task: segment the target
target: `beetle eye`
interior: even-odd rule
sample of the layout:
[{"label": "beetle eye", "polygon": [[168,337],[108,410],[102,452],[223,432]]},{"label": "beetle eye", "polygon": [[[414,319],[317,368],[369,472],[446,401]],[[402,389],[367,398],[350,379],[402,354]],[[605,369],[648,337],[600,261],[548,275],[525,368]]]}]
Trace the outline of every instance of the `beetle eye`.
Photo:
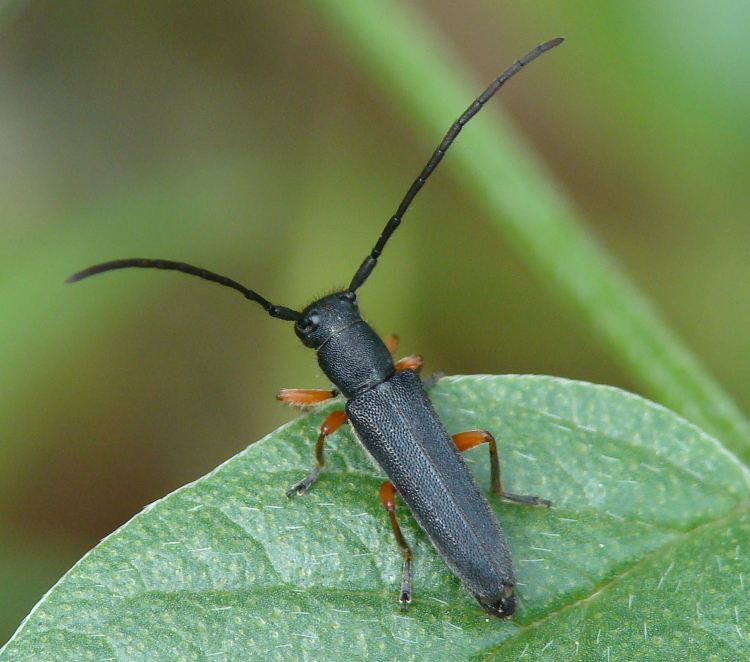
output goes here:
[{"label": "beetle eye", "polygon": [[318,326],[320,321],[318,314],[311,314],[310,316],[303,318],[297,322],[297,327],[301,333],[308,334],[314,331]]}]

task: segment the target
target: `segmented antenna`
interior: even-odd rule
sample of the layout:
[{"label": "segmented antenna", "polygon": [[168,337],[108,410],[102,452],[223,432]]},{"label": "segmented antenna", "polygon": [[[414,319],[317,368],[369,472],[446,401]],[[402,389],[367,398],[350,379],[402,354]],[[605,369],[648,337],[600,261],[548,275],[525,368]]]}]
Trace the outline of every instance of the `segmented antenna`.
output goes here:
[{"label": "segmented antenna", "polygon": [[282,306],[276,306],[254,291],[229,278],[204,269],[180,262],[158,259],[131,258],[111,261],[95,265],[74,274],[67,279],[65,283],[74,283],[94,275],[113,270],[127,268],[150,268],[168,270],[173,270],[198,277],[237,290],[247,298],[260,304],[270,316],[284,320],[295,321],[301,319],[301,313]]},{"label": "segmented antenna", "polygon": [[353,292],[364,283],[376,265],[385,245],[402,220],[411,203],[428,178],[436,168],[461,130],[469,121],[500,88],[503,84],[534,59],[563,42],[563,38],[556,38],[537,46],[501,73],[452,125],[419,175],[408,190],[397,209],[384,228],[372,251],[365,259],[355,274],[347,290]]}]

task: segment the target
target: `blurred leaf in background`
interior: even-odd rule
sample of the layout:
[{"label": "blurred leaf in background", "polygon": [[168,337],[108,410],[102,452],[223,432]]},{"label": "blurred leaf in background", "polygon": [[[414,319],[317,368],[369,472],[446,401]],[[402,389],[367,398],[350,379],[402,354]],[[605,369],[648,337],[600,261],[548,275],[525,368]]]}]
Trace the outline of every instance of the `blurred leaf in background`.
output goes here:
[{"label": "blurred leaf in background", "polygon": [[[416,126],[397,100],[368,81],[337,33],[314,12],[292,3],[117,2],[10,3],[0,14],[0,310],[0,539],[2,574],[15,582],[0,581],[0,641],[4,641],[41,594],[81,554],[147,503],[205,472],[290,416],[272,400],[279,387],[324,385],[313,360],[290,333],[230,293],[171,274],[115,274],[69,289],[61,284],[70,272],[100,260],[137,255],[187,260],[229,275],[292,307],[348,280],[439,136]],[[595,227],[596,233],[745,411],[750,407],[750,365],[744,361],[750,317],[741,289],[750,278],[748,204],[750,54],[743,39],[750,6],[739,2],[640,5],[551,1],[527,5],[421,3],[425,18],[482,82],[543,38],[566,35],[565,57],[513,82],[500,102]],[[388,264],[362,295],[362,306],[381,333],[399,332],[404,350],[424,353],[428,371],[553,374],[637,388],[576,318],[510,252],[479,206],[458,184],[448,160],[420,198],[387,254]]]}]

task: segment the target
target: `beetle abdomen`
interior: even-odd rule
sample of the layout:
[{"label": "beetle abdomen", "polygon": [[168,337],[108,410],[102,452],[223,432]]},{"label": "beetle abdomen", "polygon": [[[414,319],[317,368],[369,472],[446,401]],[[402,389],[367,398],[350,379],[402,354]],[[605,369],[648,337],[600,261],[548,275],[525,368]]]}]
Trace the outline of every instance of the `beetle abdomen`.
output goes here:
[{"label": "beetle abdomen", "polygon": [[382,468],[439,553],[470,592],[481,601],[507,595],[515,582],[510,553],[505,537],[493,513],[436,414],[416,373],[406,370],[347,402],[346,409],[349,420],[362,444]]}]

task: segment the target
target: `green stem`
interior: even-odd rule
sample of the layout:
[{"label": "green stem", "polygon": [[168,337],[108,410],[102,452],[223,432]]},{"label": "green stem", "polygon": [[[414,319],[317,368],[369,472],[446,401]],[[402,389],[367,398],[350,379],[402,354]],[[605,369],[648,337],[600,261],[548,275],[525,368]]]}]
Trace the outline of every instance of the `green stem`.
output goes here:
[{"label": "green stem", "polygon": [[[464,132],[446,161],[487,210],[492,221],[541,279],[572,304],[593,330],[649,394],[721,439],[726,446],[746,458],[750,457],[750,423],[677,336],[667,326],[589,232],[575,208],[526,143],[494,104],[489,110],[494,116],[475,123]],[[427,19],[407,4],[384,0],[376,2],[345,0],[316,0],[316,7],[335,33],[346,40],[355,58],[411,116],[419,130],[432,137],[442,135],[448,124],[482,88],[468,83],[472,77],[459,66],[448,45],[429,27]],[[540,60],[551,66],[550,59],[563,57],[565,45]],[[542,40],[558,35],[539,35]],[[510,63],[500,62],[499,69]],[[531,67],[545,66],[536,62]]]}]

